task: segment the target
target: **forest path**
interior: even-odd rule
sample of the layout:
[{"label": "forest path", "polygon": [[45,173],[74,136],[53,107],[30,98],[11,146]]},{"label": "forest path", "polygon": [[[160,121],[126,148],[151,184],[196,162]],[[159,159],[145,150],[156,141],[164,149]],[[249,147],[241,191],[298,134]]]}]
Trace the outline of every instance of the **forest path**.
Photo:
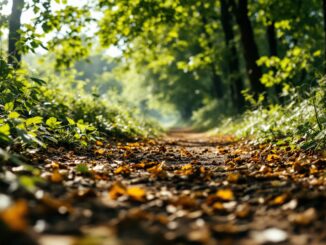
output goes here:
[{"label": "forest path", "polygon": [[290,244],[326,244],[326,226],[325,158],[317,154],[295,151],[288,147],[276,148],[269,145],[250,145],[244,141],[233,141],[231,137],[211,137],[203,133],[195,133],[188,130],[174,130],[161,140],[129,143],[114,142],[108,143],[97,142],[89,152],[68,151],[64,149],[50,149],[46,156],[42,177],[49,180],[34,200],[30,200],[28,220],[40,234],[40,244],[70,244],[157,244]]}]

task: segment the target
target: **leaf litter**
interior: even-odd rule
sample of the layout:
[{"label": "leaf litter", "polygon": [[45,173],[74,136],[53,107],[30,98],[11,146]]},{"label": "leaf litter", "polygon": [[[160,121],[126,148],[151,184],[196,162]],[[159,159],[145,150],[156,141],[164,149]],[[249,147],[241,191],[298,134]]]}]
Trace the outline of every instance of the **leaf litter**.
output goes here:
[{"label": "leaf litter", "polygon": [[[305,152],[276,147],[271,144],[255,145],[248,141],[236,141],[230,137],[210,137],[203,134],[187,133],[175,131],[163,139],[138,142],[97,141],[89,150],[69,150],[52,148],[42,154],[34,153],[29,156],[31,168],[3,165],[0,181],[0,232],[7,235],[0,237],[0,244],[18,244],[23,241],[27,244],[48,244],[62,240],[69,244],[259,244],[326,244],[326,191],[326,160],[323,154],[316,152]],[[18,179],[24,179],[23,185]],[[33,187],[28,189],[24,184]]]}]

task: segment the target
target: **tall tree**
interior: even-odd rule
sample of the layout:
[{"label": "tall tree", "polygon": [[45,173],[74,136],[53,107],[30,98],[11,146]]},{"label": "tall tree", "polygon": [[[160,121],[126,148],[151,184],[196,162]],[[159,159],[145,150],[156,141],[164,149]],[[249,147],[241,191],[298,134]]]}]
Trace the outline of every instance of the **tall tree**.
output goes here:
[{"label": "tall tree", "polygon": [[259,54],[257,45],[255,41],[254,36],[253,28],[248,15],[248,0],[229,0],[235,15],[236,21],[239,27],[241,37],[241,41],[243,49],[244,57],[246,65],[246,70],[250,81],[251,89],[256,93],[260,93],[265,91],[264,87],[260,81],[262,74],[261,68],[258,66],[256,62],[259,58]]},{"label": "tall tree", "polygon": [[8,63],[12,65],[16,69],[20,67],[21,59],[21,55],[19,51],[17,46],[17,42],[19,41],[21,36],[19,31],[21,27],[21,18],[22,12],[24,5],[24,0],[13,0],[11,16],[10,14],[9,22],[8,51],[9,56],[8,57]]},{"label": "tall tree", "polygon": [[227,60],[229,81],[230,83],[233,102],[239,112],[243,111],[244,106],[245,102],[244,98],[241,92],[244,86],[242,78],[240,76],[240,63],[238,57],[238,52],[234,40],[234,33],[232,23],[232,16],[230,12],[230,6],[228,0],[220,0],[221,4],[221,21],[225,39],[226,47],[228,52]]}]

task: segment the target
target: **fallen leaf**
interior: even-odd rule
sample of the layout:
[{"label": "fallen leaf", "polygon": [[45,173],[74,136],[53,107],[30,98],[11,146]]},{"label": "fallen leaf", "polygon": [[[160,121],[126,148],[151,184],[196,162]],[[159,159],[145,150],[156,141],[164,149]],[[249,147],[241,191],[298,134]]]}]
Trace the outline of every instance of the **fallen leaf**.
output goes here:
[{"label": "fallen leaf", "polygon": [[236,209],[236,216],[239,218],[244,218],[248,217],[251,212],[251,208],[249,204],[243,204],[239,205]]},{"label": "fallen leaf", "polygon": [[122,166],[121,166],[115,169],[114,173],[116,174],[129,175],[131,172],[130,168],[126,165]]},{"label": "fallen leaf", "polygon": [[96,154],[103,155],[104,154],[106,150],[103,148],[99,148],[101,149],[97,149],[94,151]]},{"label": "fallen leaf", "polygon": [[165,161],[162,161],[161,163],[157,165],[147,169],[148,172],[154,175],[156,175],[160,174],[163,170],[164,164],[165,166]]},{"label": "fallen leaf", "polygon": [[279,160],[281,157],[279,155],[273,154],[269,154],[268,156],[267,154],[266,161],[271,162],[272,161]]},{"label": "fallen leaf", "polygon": [[65,200],[61,200],[57,198],[55,198],[49,195],[42,195],[44,196],[40,199],[43,204],[50,210],[54,210],[56,212],[62,213],[62,214],[66,213],[70,213],[72,210],[71,204]]},{"label": "fallen leaf", "polygon": [[223,203],[219,202],[215,202],[212,206],[213,209],[219,211],[224,211],[225,209]]},{"label": "fallen leaf", "polygon": [[266,174],[272,172],[272,168],[269,167],[265,165],[264,165],[259,169],[259,173],[260,172],[264,174]]},{"label": "fallen leaf", "polygon": [[193,197],[185,195],[183,195],[177,198],[173,201],[172,202],[174,206],[182,206],[184,208],[192,208],[197,206],[197,201]]},{"label": "fallen leaf", "polygon": [[288,198],[288,194],[284,194],[280,195],[276,197],[272,200],[271,205],[280,205],[284,204],[287,200]]},{"label": "fallen leaf", "polygon": [[52,173],[50,177],[51,181],[54,183],[61,183],[63,181],[63,177],[56,168]]},{"label": "fallen leaf", "polygon": [[291,222],[298,225],[308,225],[310,224],[317,219],[317,213],[315,209],[316,208],[310,208],[304,211],[305,212],[290,215],[289,218],[290,222]]},{"label": "fallen leaf", "polygon": [[142,188],[138,186],[131,186],[133,187],[128,187],[127,190],[127,194],[132,200],[139,201],[141,202],[145,200],[146,194],[146,193],[145,189]]},{"label": "fallen leaf", "polygon": [[119,182],[115,182],[111,187],[109,191],[109,195],[111,199],[115,200],[119,197],[126,194],[127,192],[126,187]]},{"label": "fallen leaf", "polygon": [[227,181],[231,183],[237,183],[240,177],[240,174],[238,173],[229,173],[227,177]]},{"label": "fallen leaf", "polygon": [[6,209],[0,213],[0,217],[9,228],[15,231],[24,231],[27,227],[28,225],[25,217],[27,213],[28,209],[27,202],[24,200],[18,200]]},{"label": "fallen leaf", "polygon": [[230,201],[234,199],[234,195],[232,191],[233,190],[227,189],[221,189],[216,192],[216,197],[224,201]]},{"label": "fallen leaf", "polygon": [[183,165],[180,170],[177,170],[176,173],[182,175],[189,175],[193,174],[194,169],[192,164],[190,162],[189,164]]}]

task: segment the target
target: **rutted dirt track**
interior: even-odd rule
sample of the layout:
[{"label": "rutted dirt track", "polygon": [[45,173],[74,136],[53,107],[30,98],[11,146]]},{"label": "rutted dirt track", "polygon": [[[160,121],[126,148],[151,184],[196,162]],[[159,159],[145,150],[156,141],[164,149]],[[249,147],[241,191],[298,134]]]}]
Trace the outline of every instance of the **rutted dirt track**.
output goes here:
[{"label": "rutted dirt track", "polygon": [[[149,141],[142,143],[113,143],[105,144],[98,142],[88,153],[69,151],[62,149],[50,149],[49,157],[40,156],[35,161],[41,162],[43,167],[42,177],[48,180],[34,196],[25,196],[28,208],[27,221],[30,225],[28,233],[42,244],[205,244],[326,244],[326,165],[325,156],[315,153],[295,151],[286,146],[275,148],[270,145],[250,145],[246,142],[235,142],[229,137],[210,137],[204,134],[176,130],[160,141]],[[17,236],[9,236],[5,239],[11,239],[12,244],[17,244]],[[13,191],[13,196],[22,194]]]}]

